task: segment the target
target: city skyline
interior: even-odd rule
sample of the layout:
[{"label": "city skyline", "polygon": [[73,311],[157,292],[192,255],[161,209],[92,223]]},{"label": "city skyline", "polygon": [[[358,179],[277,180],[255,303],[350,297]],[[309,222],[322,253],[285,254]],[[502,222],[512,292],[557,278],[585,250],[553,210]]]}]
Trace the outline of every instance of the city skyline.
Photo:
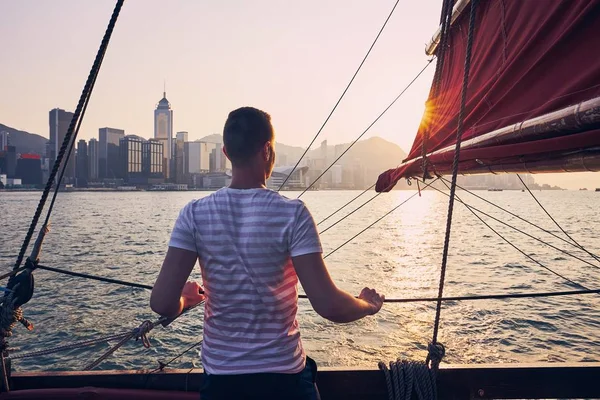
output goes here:
[{"label": "city skyline", "polygon": [[[393,5],[393,1],[307,2],[290,4],[269,0],[256,4],[207,4],[189,1],[165,4],[156,0],[138,1],[127,1],[110,45],[78,138],[89,139],[100,126],[117,126],[145,137],[151,136],[153,122],[148,117],[148,109],[154,106],[165,78],[169,85],[169,97],[179,110],[172,132],[187,130],[192,140],[221,130],[228,112],[240,106],[251,105],[264,109],[272,115],[279,143],[305,147],[322,123],[358,65]],[[13,83],[3,88],[5,95],[0,101],[0,121],[30,132],[46,135],[44,112],[58,106],[68,110],[74,107],[113,6],[112,0],[85,3],[69,0],[58,0],[50,3],[0,2],[0,13],[6,17],[0,28],[0,37],[12,37],[4,44],[8,57],[0,66],[2,76],[10,76]],[[422,50],[439,24],[439,0],[400,3],[368,60],[320,138],[335,143],[351,142],[402,89],[429,60]],[[430,68],[365,137],[378,136],[397,144],[406,151],[410,148],[423,112],[434,69]],[[553,182],[565,187],[600,186],[600,173],[538,175],[540,181]],[[170,55],[157,57],[157,49]],[[69,46],[55,45],[67,41]]]}]

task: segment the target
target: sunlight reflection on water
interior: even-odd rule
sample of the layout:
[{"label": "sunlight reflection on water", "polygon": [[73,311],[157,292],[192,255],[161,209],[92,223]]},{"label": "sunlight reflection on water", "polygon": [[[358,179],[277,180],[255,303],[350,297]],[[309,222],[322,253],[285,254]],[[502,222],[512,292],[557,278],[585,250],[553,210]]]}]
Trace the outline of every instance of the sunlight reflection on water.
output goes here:
[{"label": "sunlight reflection on water", "polygon": [[[106,193],[61,193],[42,257],[43,264],[152,285],[162,260],[172,225],[181,207],[191,199],[204,196],[205,192],[174,192]],[[590,296],[447,303],[443,306],[440,339],[447,347],[447,363],[563,361],[598,361],[600,313],[598,296]],[[375,287],[388,297],[434,297],[437,293],[448,198],[436,192],[426,190],[325,260],[338,286],[357,294],[363,286]],[[149,294],[146,290],[126,288],[40,271],[36,273],[36,293],[24,311],[37,327],[31,334],[18,327],[10,343],[25,350],[36,350],[91,336],[125,331],[153,316],[148,307]],[[299,313],[304,345],[311,356],[324,366],[374,366],[380,360],[392,360],[399,356],[424,359],[432,328],[434,304],[387,304],[378,316],[339,326],[319,318],[306,302],[301,302]],[[526,259],[479,222],[462,206],[456,203],[445,291],[445,295],[487,294],[492,293],[563,290],[571,287]],[[164,329],[154,331],[151,350],[144,349],[139,343],[130,343],[102,365],[102,369],[155,367],[158,359],[168,359],[201,337],[201,317],[199,311]],[[539,198],[564,228],[592,252],[600,253],[598,195],[593,192],[539,192]],[[0,207],[4,216],[1,230],[0,264],[7,270],[15,259],[40,193],[0,193]],[[542,263],[591,288],[600,287],[599,271],[510,230],[495,221],[492,226]],[[326,254],[416,192],[396,191],[378,197],[321,236]],[[525,192],[480,192],[480,194],[556,233],[560,233]],[[303,196],[317,223],[359,193],[352,191],[316,191]],[[14,361],[17,369],[73,369],[83,367],[78,351],[65,354]],[[459,190],[461,198],[484,211],[588,260],[588,255],[501,212]],[[371,192],[318,227],[323,230],[373,196]],[[196,353],[185,355],[179,367],[201,366]]]}]

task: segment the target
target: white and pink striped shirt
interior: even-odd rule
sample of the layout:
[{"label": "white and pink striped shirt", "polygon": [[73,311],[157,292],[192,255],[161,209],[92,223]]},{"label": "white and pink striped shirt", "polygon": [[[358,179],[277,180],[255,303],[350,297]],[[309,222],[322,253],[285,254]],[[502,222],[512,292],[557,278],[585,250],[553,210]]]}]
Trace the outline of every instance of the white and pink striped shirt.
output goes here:
[{"label": "white and pink striped shirt", "polygon": [[313,218],[302,201],[288,199],[269,189],[238,189],[224,188],[209,196],[189,203],[182,210],[174,226],[169,246],[198,252],[206,296],[204,317],[204,340],[202,346],[202,361],[205,371],[210,374],[240,374],[269,372],[286,373],[298,373],[305,367],[305,355],[296,318],[297,309],[298,279],[291,261],[291,257],[323,251]]}]

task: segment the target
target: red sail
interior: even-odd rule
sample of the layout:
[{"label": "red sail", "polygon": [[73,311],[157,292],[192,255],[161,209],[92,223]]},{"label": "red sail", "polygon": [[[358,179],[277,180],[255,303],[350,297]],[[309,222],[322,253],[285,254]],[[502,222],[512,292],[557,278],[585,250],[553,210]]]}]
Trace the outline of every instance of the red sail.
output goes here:
[{"label": "red sail", "polygon": [[[487,0],[478,2],[464,124],[463,142],[459,166],[460,173],[511,172],[550,172],[600,170],[600,34],[600,0],[533,1],[515,0]],[[423,175],[423,140],[426,130],[429,134],[424,146],[427,157],[428,172],[434,174],[449,174],[452,166],[468,29],[470,6],[461,13],[452,26],[448,40],[439,96],[430,100],[412,148],[403,165],[380,175],[376,188],[379,192],[390,190],[402,177],[419,177]]]}]

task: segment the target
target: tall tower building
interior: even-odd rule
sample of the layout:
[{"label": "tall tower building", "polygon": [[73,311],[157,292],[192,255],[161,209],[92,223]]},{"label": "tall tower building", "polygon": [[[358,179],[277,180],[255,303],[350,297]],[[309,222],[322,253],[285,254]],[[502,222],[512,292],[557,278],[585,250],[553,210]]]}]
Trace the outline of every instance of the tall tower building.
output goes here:
[{"label": "tall tower building", "polygon": [[166,90],[163,94],[163,98],[158,103],[154,112],[154,139],[160,140],[163,144],[164,167],[163,169],[165,177],[167,180],[171,178],[170,170],[173,151],[172,140],[173,142],[173,111],[169,102],[166,97]]},{"label": "tall tower building", "polygon": [[185,144],[188,140],[188,132],[184,131],[180,131],[182,132],[177,132],[175,141],[173,154],[174,160],[173,164],[174,168],[174,171],[171,171],[174,178],[175,182],[179,184],[183,184],[187,182],[184,166],[185,158]]},{"label": "tall tower building", "polygon": [[[54,163],[59,153],[72,118],[73,117],[73,113],[57,108],[54,108],[49,113],[49,121],[50,139],[46,150],[48,154],[46,155],[50,160],[50,169],[54,168]],[[68,162],[64,177],[64,183],[73,183],[75,176],[75,162],[73,153]],[[67,157],[67,153],[65,153],[63,160]]]},{"label": "tall tower building", "polygon": [[90,181],[96,181],[98,178],[98,151],[99,147],[97,139],[90,139],[88,145],[88,175]]},{"label": "tall tower building", "polygon": [[113,179],[120,178],[119,149],[120,139],[125,136],[125,130],[105,127],[99,129],[98,167],[98,179]]},{"label": "tall tower building", "polygon": [[1,131],[0,134],[0,151],[4,151],[6,146],[10,145],[9,144],[9,133],[6,131]]},{"label": "tall tower building", "polygon": [[76,187],[87,187],[88,181],[88,168],[89,164],[88,159],[88,147],[86,141],[83,139],[79,140],[77,145],[76,164]]},{"label": "tall tower building", "polygon": [[147,140],[135,135],[128,135],[120,139],[120,143],[119,147],[120,153],[121,177],[129,184],[143,184],[143,185],[147,184],[147,177],[144,176],[142,165],[143,159],[142,150],[143,144]]}]

